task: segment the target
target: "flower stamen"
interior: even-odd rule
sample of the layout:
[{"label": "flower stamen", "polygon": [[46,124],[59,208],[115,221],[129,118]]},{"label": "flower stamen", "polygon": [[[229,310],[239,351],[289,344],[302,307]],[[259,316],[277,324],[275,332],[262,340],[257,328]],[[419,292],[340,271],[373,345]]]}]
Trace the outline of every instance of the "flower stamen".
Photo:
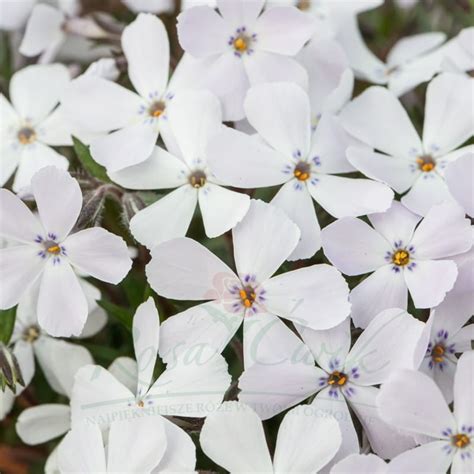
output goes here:
[{"label": "flower stamen", "polygon": [[197,170],[190,174],[189,178],[189,182],[193,187],[197,189],[203,187],[206,183],[207,178],[206,174],[202,171],[201,170]]},{"label": "flower stamen", "polygon": [[18,131],[17,136],[19,142],[23,145],[31,144],[35,141],[37,136],[35,131],[32,127],[28,126],[24,126]]},{"label": "flower stamen", "polygon": [[54,241],[50,240],[43,242],[43,245],[46,251],[47,252],[53,255],[57,255],[61,253],[61,248],[59,244]]},{"label": "flower stamen", "polygon": [[470,438],[465,434],[463,433],[459,433],[451,437],[452,443],[453,445],[460,449],[464,448],[470,444],[471,442]]},{"label": "flower stamen", "polygon": [[430,155],[422,155],[417,158],[416,161],[418,164],[420,170],[424,172],[430,172],[436,167],[436,163],[432,156]]},{"label": "flower stamen", "polygon": [[160,117],[164,112],[166,106],[164,102],[162,101],[157,101],[152,103],[148,110],[148,112],[151,117],[156,118]]},{"label": "flower stamen", "polygon": [[397,266],[407,266],[410,261],[410,255],[408,251],[403,249],[404,250],[397,250],[392,256],[392,262]]},{"label": "flower stamen", "polygon": [[244,288],[243,288],[239,291],[239,295],[243,305],[247,308],[253,307],[252,306],[255,301],[257,296],[255,291],[252,287],[248,286]]},{"label": "flower stamen", "polygon": [[332,385],[343,386],[347,383],[348,379],[348,376],[342,372],[336,370],[329,375],[328,381],[328,385]]},{"label": "flower stamen", "polygon": [[441,363],[443,362],[446,350],[443,344],[439,343],[434,346],[432,350],[431,355],[433,362],[437,363]]},{"label": "flower stamen", "polygon": [[310,178],[310,173],[311,167],[309,163],[302,161],[298,163],[297,163],[294,169],[293,173],[296,179],[300,181],[305,181]]}]

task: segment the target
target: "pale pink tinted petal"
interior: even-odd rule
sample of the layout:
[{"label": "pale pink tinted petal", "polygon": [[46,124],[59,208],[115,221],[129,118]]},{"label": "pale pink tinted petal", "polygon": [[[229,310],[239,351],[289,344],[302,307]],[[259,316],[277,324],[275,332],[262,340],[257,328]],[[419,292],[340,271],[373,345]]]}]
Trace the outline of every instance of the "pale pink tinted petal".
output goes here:
[{"label": "pale pink tinted petal", "polygon": [[377,404],[381,417],[388,423],[403,430],[423,434],[437,438],[443,437],[443,432],[447,429],[456,430],[456,423],[441,392],[432,379],[420,372],[405,370],[399,370],[393,374],[389,381],[382,385],[380,392],[377,398]]},{"label": "pale pink tinted petal", "polygon": [[360,474],[370,473],[373,474],[386,474],[387,470],[387,464],[384,460],[373,454],[351,454],[337,463],[331,471],[331,474],[346,474],[350,472]]},{"label": "pale pink tinted petal", "polygon": [[[391,92],[384,88],[378,87],[371,87],[346,106],[340,116],[343,124],[347,131],[363,142],[389,155],[400,158],[409,157],[413,149],[419,154],[422,149],[422,145],[415,128],[412,124],[408,115],[399,101]],[[392,124],[388,129],[387,124]]]},{"label": "pale pink tinted petal", "polygon": [[285,55],[293,56],[297,54],[304,45],[311,37],[315,29],[315,24],[311,17],[303,12],[291,6],[268,8],[258,19],[255,26],[255,31],[258,36],[258,48],[270,52]]},{"label": "pale pink tinted petal", "polygon": [[372,319],[383,310],[390,308],[397,308],[406,309],[408,300],[408,289],[402,272],[394,272],[391,265],[384,265],[366,278],[353,289],[350,294],[350,299],[352,306],[351,314],[356,327],[366,328]]},{"label": "pale pink tinted petal", "polygon": [[474,394],[474,386],[472,378],[474,367],[474,351],[466,351],[460,358],[457,365],[457,369],[454,381],[454,413],[458,426],[473,426],[474,420],[474,411],[472,406],[472,402]]},{"label": "pale pink tinted petal", "polygon": [[324,252],[326,256],[339,270],[348,275],[357,275],[367,273],[375,270],[385,264],[385,254],[390,248],[389,244],[382,236],[363,221],[355,218],[348,217],[340,219],[326,227],[322,231],[322,240]]},{"label": "pale pink tinted petal", "polygon": [[234,32],[226,23],[217,12],[208,6],[196,6],[180,14],[178,18],[178,32],[180,44],[185,51],[195,57],[199,58],[225,52],[224,51],[229,48],[228,42],[230,37]]},{"label": "pale pink tinted petal", "polygon": [[450,192],[459,204],[462,205],[466,213],[473,218],[474,214],[474,191],[473,187],[474,167],[474,154],[469,154],[460,158],[448,166],[445,173],[446,182]]}]

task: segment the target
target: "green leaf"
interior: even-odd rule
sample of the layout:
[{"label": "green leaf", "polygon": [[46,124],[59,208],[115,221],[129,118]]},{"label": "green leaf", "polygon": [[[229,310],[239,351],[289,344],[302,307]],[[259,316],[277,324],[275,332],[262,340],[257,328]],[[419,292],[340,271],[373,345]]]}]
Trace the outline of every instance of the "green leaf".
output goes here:
[{"label": "green leaf", "polygon": [[16,317],[16,306],[7,310],[0,310],[0,341],[6,344],[10,341],[14,326]]},{"label": "green leaf", "polygon": [[100,300],[96,302],[109,314],[118,320],[128,331],[132,332],[132,327],[133,315],[126,309],[117,305],[106,300]]},{"label": "green leaf", "polygon": [[92,176],[104,182],[108,183],[112,182],[108,176],[105,168],[96,162],[92,157],[90,153],[89,147],[82,143],[78,138],[72,137],[74,146],[74,149],[77,156],[85,170]]}]

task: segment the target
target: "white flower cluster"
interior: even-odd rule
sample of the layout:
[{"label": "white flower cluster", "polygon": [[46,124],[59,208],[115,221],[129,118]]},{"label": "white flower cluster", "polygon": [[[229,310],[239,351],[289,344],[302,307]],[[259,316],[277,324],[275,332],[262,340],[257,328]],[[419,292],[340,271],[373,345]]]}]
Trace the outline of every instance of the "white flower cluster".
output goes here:
[{"label": "white flower cluster", "polygon": [[[474,469],[474,323],[474,257],[471,219],[474,215],[474,80],[466,73],[474,68],[474,29],[469,27],[450,39],[435,31],[402,38],[381,62],[364,44],[356,15],[380,6],[383,0],[228,0],[179,2],[176,31],[184,54],[178,64],[172,64],[168,31],[160,17],[178,11],[172,0],[122,0],[137,17],[125,25],[105,13],[83,13],[79,1],[0,0],[0,28],[9,31],[12,47],[36,63],[17,69],[9,83],[9,99],[0,94],[0,309],[17,313],[8,346],[25,383],[0,393],[0,419],[6,417],[35,374],[35,359],[52,390],[63,396],[63,403],[38,404],[22,410],[15,427],[21,441],[32,446],[62,437],[45,465],[46,473],[128,472],[132,473],[195,472],[197,450],[229,472],[328,473],[471,473]],[[95,363],[85,339],[98,334],[108,322],[104,300],[114,301],[114,291],[131,270],[148,283],[129,325],[135,358],[119,356],[106,368]],[[124,230],[116,212],[92,225],[84,224],[110,194],[133,208]],[[427,82],[422,132],[415,128],[406,110],[410,92]],[[197,207],[207,241],[199,242],[187,236]],[[133,264],[131,250],[119,233],[136,242],[147,264]],[[276,442],[271,442],[265,421],[281,414]],[[85,149],[90,159],[79,172],[71,147]],[[159,323],[170,301],[185,301],[179,312]],[[232,347],[244,369],[237,374],[226,354]],[[221,235],[229,245],[216,256],[212,242]],[[151,191],[161,196],[150,203],[138,198]],[[355,95],[355,79],[371,83]],[[414,2],[399,1],[403,9]],[[77,63],[89,65],[83,73]]]}]

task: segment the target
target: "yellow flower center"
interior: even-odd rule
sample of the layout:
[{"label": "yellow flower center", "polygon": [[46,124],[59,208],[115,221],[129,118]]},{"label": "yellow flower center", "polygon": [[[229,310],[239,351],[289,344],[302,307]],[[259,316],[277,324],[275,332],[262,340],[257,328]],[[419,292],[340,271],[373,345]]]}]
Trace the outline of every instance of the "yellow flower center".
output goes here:
[{"label": "yellow flower center", "polygon": [[310,172],[311,168],[309,163],[301,161],[303,162],[296,163],[298,164],[296,165],[293,173],[296,179],[300,181],[306,181],[310,176]]},{"label": "yellow flower center", "polygon": [[165,103],[162,101],[158,101],[153,103],[151,103],[153,104],[149,107],[148,112],[150,116],[156,118],[160,117],[163,113],[165,109]]},{"label": "yellow flower center", "polygon": [[206,175],[203,171],[199,170],[195,170],[189,177],[189,182],[193,187],[197,189],[203,187],[206,183],[206,179],[207,179]]},{"label": "yellow flower center", "polygon": [[328,385],[332,385],[343,386],[347,383],[348,379],[347,375],[342,372],[338,371],[334,371],[334,372],[330,374],[328,381]]},{"label": "yellow flower center", "polygon": [[247,51],[248,47],[248,39],[244,36],[239,36],[234,40],[233,45],[234,49],[240,53]]},{"label": "yellow flower center", "polygon": [[36,133],[35,131],[32,127],[26,126],[20,129],[17,134],[17,137],[19,141],[22,145],[25,145],[33,143],[36,139]]},{"label": "yellow flower center", "polygon": [[434,362],[439,363],[443,362],[444,358],[445,351],[445,347],[441,344],[436,344],[433,348],[431,353],[431,357]]},{"label": "yellow flower center", "polygon": [[424,155],[417,158],[416,161],[418,164],[420,170],[424,172],[430,172],[436,167],[436,163],[432,157],[431,155]]},{"label": "yellow flower center", "polygon": [[144,403],[143,400],[139,400],[137,403],[137,405],[139,408],[143,408],[144,407]]},{"label": "yellow flower center", "polygon": [[61,253],[61,248],[59,244],[54,241],[50,240],[43,242],[43,245],[47,253],[54,255],[57,255]]},{"label": "yellow flower center", "polygon": [[22,338],[23,340],[29,343],[32,343],[38,339],[40,335],[40,331],[38,327],[34,325],[27,328],[26,329],[23,333]]},{"label": "yellow flower center", "polygon": [[452,444],[458,448],[464,448],[469,445],[471,441],[469,437],[466,434],[460,433],[455,435],[452,438]]},{"label": "yellow flower center", "polygon": [[254,289],[252,287],[248,286],[239,291],[239,295],[241,299],[242,303],[246,308],[250,308],[253,304],[256,298],[256,294]]},{"label": "yellow flower center", "polygon": [[392,259],[392,261],[395,265],[400,266],[405,266],[409,263],[410,259],[410,255],[408,251],[404,250],[398,250],[393,254]]}]

